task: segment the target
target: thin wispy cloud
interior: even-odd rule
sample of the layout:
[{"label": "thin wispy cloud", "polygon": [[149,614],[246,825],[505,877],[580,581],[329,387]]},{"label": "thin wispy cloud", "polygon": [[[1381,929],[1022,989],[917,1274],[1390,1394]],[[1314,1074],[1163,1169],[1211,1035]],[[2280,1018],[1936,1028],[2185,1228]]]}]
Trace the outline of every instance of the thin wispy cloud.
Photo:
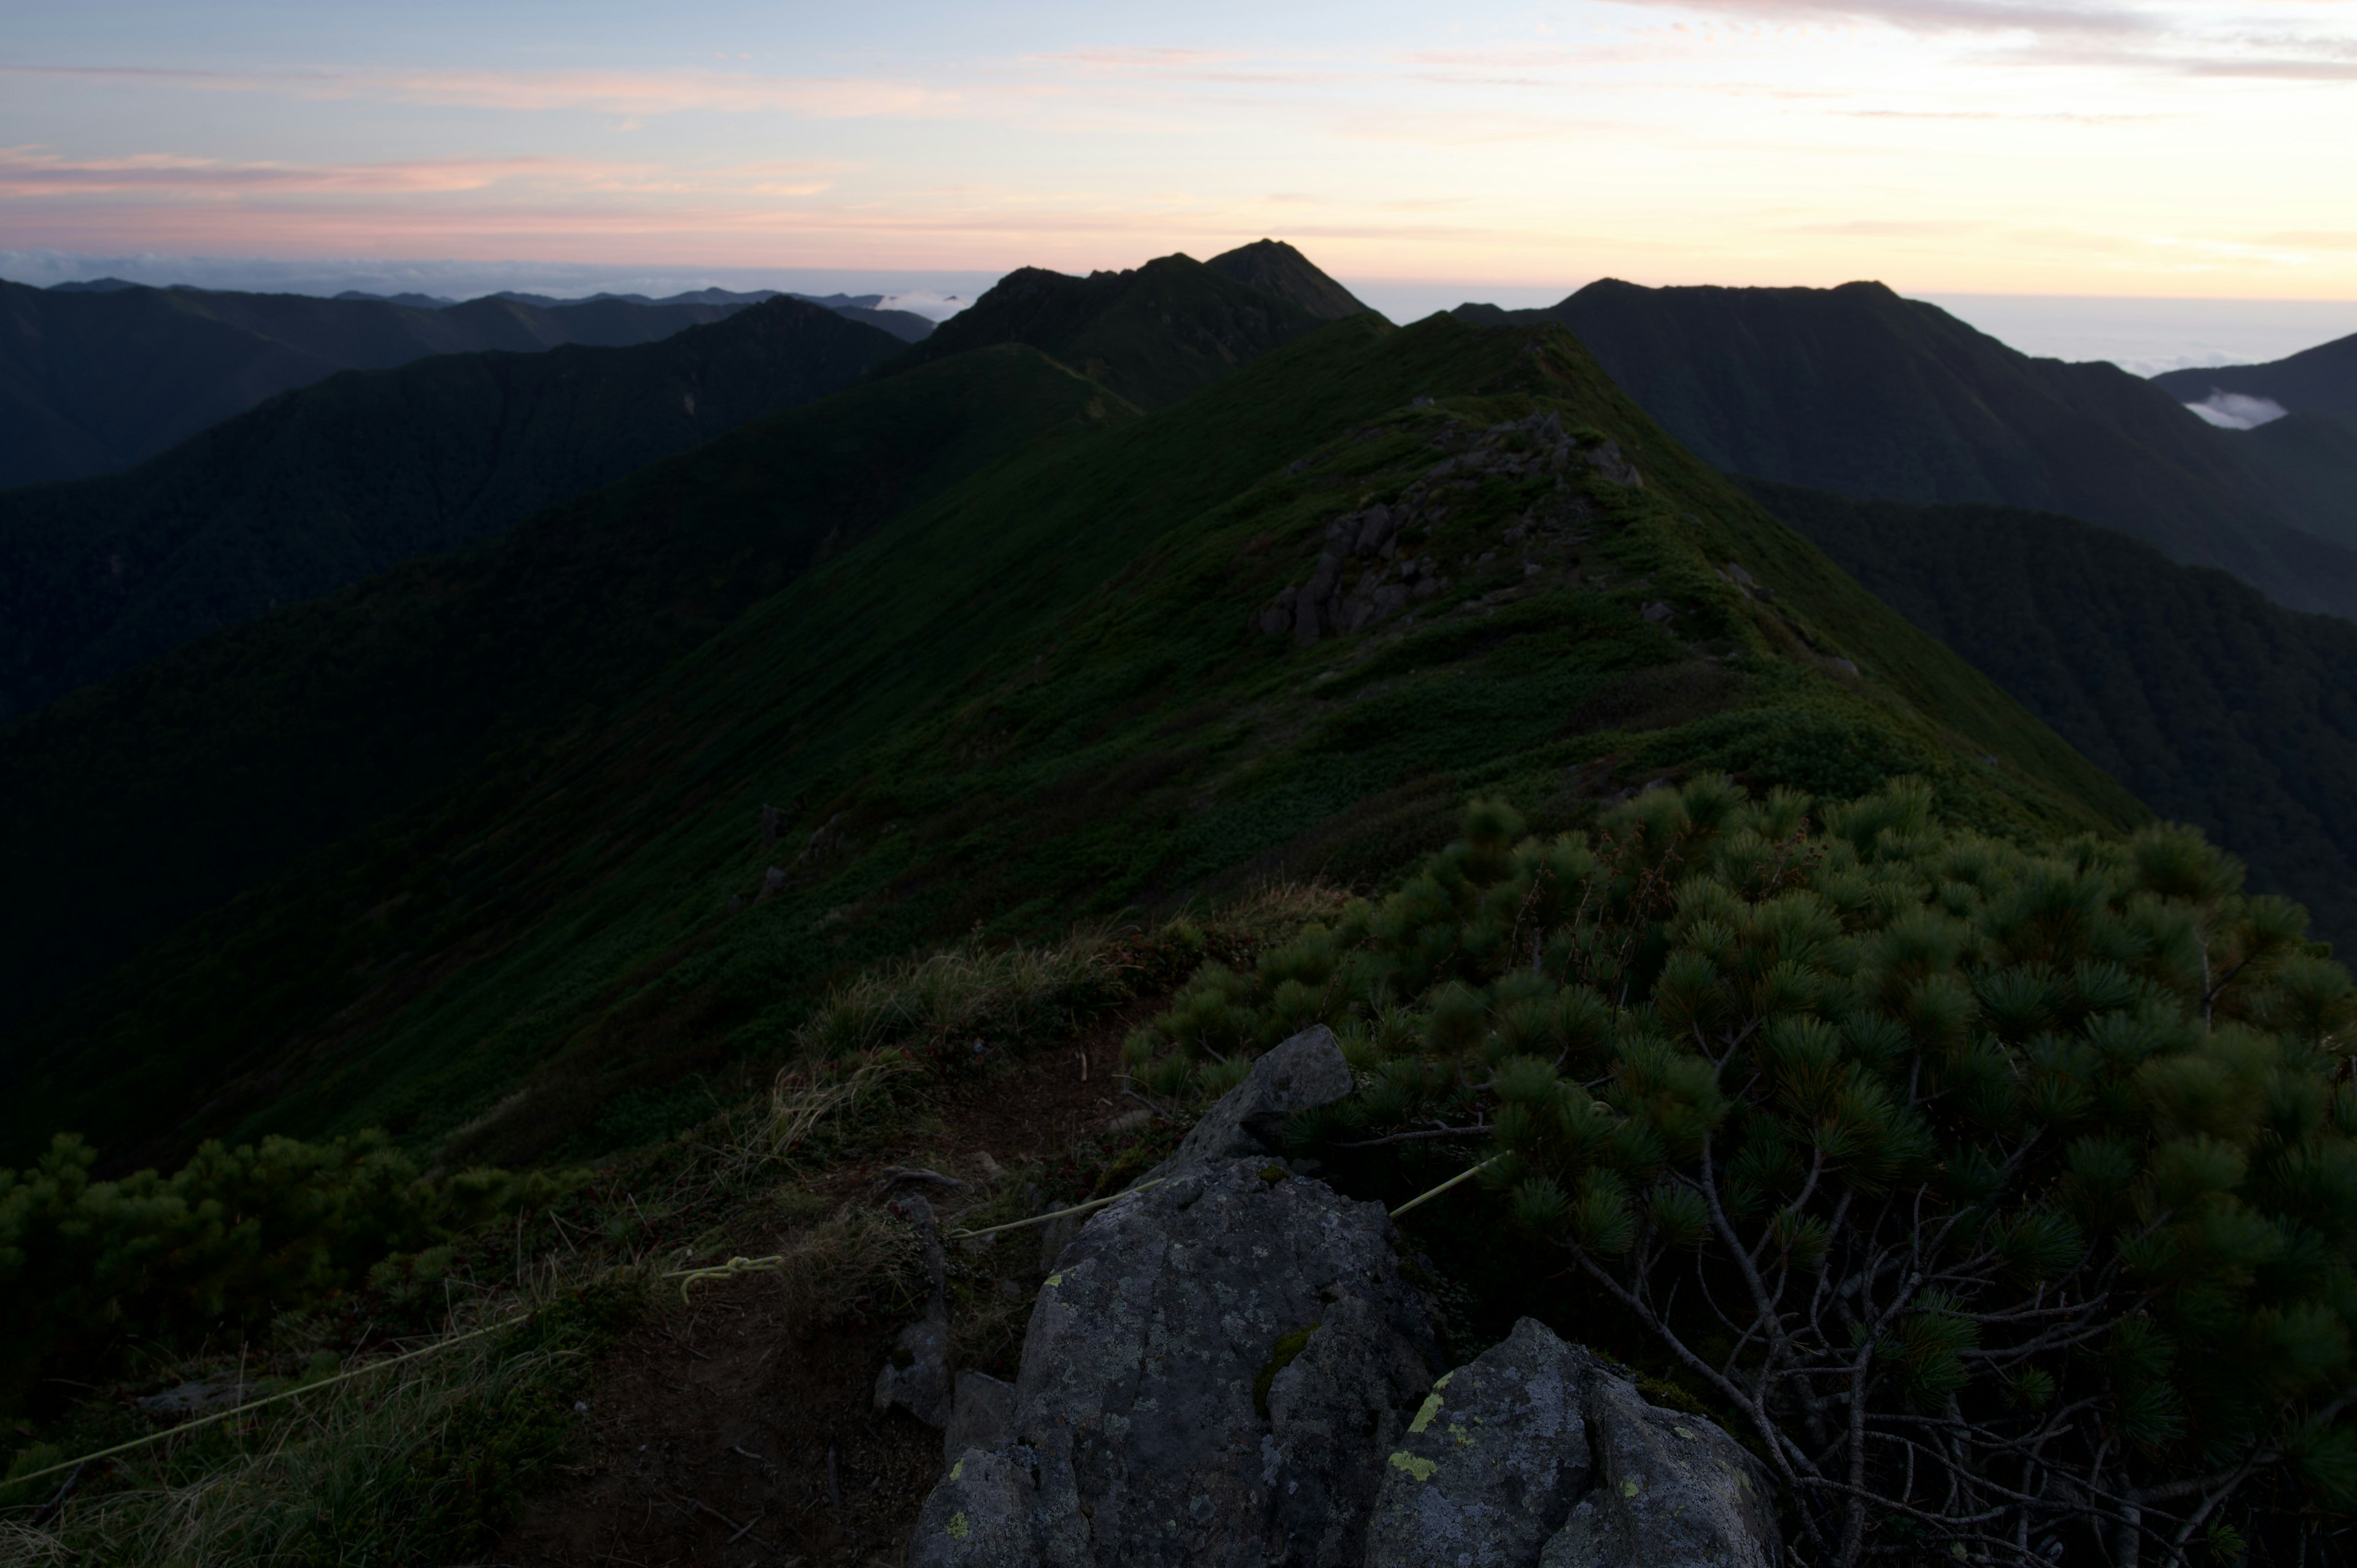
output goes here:
[{"label": "thin wispy cloud", "polygon": [[577,111],[645,117],[691,113],[783,114],[815,119],[941,116],[957,112],[965,98],[959,91],[918,81],[859,78],[764,76],[726,71],[490,70],[420,71],[320,69],[271,71],[231,71],[122,66],[0,66],[0,76],[44,77],[178,86],[199,91],[282,93],[312,99],[371,98],[394,102],[523,112]]}]

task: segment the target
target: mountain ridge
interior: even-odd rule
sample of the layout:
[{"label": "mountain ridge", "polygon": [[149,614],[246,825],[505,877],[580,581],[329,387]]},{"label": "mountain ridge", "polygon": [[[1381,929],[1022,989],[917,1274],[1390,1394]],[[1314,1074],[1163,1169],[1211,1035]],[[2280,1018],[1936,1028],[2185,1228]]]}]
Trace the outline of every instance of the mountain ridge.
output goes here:
[{"label": "mountain ridge", "polygon": [[2177,560],[2231,570],[2289,607],[2357,617],[2357,553],[2284,516],[2285,493],[2258,480],[2234,436],[2204,424],[2165,389],[2104,363],[2074,364],[2025,356],[1924,302],[1905,300],[1880,284],[1853,283],[1831,289],[1695,287],[1651,289],[1606,278],[1541,311],[1459,306],[1472,319],[1562,320],[1656,418],[1725,470],[1841,493],[1930,504],[2013,504],[2067,513],[2146,539]]},{"label": "mountain ridge", "polygon": [[[1577,822],[1615,788],[1688,768],[1835,791],[1900,770],[1932,775],[1964,821],[2080,829],[2141,822],[2144,809],[2000,693],[1674,445],[1563,333],[1434,320],[1399,330],[1367,314],[1326,325],[1163,412],[1035,442],[828,556],[613,703],[601,703],[374,826],[264,878],[20,1029],[13,1142],[96,1114],[136,1158],[192,1133],[378,1123],[448,1144],[451,1159],[507,1159],[637,1137],[695,1098],[695,1075],[774,1049],[832,972],[974,926],[1003,937],[1286,867],[1361,876],[1448,832],[1468,789],[1523,791],[1546,820]],[[1431,564],[1427,595],[1387,555],[1354,557],[1352,604],[1419,607],[1402,618],[1305,643],[1264,635],[1273,592],[1318,579],[1318,540],[1386,495],[1407,510],[1403,553]],[[227,657],[215,703],[242,714],[241,669],[301,667],[300,639],[350,645],[331,604],[276,658]],[[65,832],[27,907],[120,881],[83,865],[81,832]],[[780,419],[804,420],[1022,347],[1000,345],[889,377]],[[710,448],[670,462],[673,483],[715,484]],[[1719,570],[1732,557],[1777,589],[1772,607]]]},{"label": "mountain ridge", "polygon": [[641,346],[435,355],[384,371],[343,371],[274,398],[122,473],[0,493],[0,723],[201,634],[289,601],[315,597],[413,557],[466,547],[539,511],[770,412],[840,390],[900,349],[899,340],[820,306],[780,298]]}]

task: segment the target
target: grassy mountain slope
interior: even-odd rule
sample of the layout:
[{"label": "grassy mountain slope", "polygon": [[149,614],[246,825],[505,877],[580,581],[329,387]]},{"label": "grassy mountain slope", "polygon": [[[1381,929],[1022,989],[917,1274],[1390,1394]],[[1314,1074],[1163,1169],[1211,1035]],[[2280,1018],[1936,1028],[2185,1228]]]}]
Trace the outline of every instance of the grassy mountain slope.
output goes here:
[{"label": "grassy mountain slope", "polygon": [[1204,265],[1258,292],[1296,304],[1321,319],[1340,319],[1369,308],[1289,244],[1264,238],[1216,255]]},{"label": "grassy mountain slope", "polygon": [[339,370],[391,368],[427,355],[490,349],[536,350],[568,343],[617,347],[649,342],[730,314],[735,306],[709,305],[644,306],[608,299],[553,309],[493,296],[447,308],[417,308],[384,301],[135,287],[95,292],[45,290],[0,281],[0,487],[87,477],[126,467],[278,392],[315,381]]},{"label": "grassy mountain slope", "polygon": [[18,894],[5,905],[5,990],[12,1025],[32,1005],[381,814],[452,784],[495,750],[576,721],[716,631],[822,555],[1061,423],[1123,418],[1125,412],[1098,389],[1028,350],[1000,349],[767,418],[533,520],[494,545],[412,564],[363,585],[219,632],[49,705],[0,734],[0,799],[16,820],[44,824],[0,844],[0,876]]},{"label": "grassy mountain slope", "polygon": [[419,555],[450,551],[498,534],[522,519],[765,414],[838,391],[900,348],[897,338],[818,306],[782,298],[652,343],[630,348],[436,355],[388,371],[345,372],[265,402],[122,474],[0,493],[0,722],[23,714],[52,697],[281,603],[317,596]]},{"label": "grassy mountain slope", "polygon": [[2212,367],[2169,371],[2152,378],[2154,383],[2186,403],[2201,402],[2216,391],[2268,398],[2291,410],[2357,415],[2357,334],[2352,334],[2277,360],[2255,365]]},{"label": "grassy mountain slope", "polygon": [[[1956,816],[2006,832],[2115,826],[2141,819],[2137,803],[1970,668],[1889,610],[1655,427],[1566,335],[1549,329],[1480,330],[1444,317],[1399,332],[1369,315],[1332,324],[1164,413],[1103,430],[1071,424],[832,556],[615,705],[192,924],[22,1032],[8,1146],[74,1123],[151,1154],[204,1129],[388,1124],[463,1159],[598,1146],[659,1131],[702,1101],[693,1073],[777,1049],[832,973],[946,933],[1023,933],[1286,870],[1377,878],[1446,835],[1469,789],[1510,793],[1543,824],[1579,822],[1613,792],[1695,768],[1841,793],[1901,770],[1930,775]],[[1339,606],[1388,603],[1388,616],[1333,637],[1267,634],[1275,606],[1322,580]],[[1361,531],[1383,504],[1396,558],[1361,557],[1328,530]],[[350,612],[326,607],[307,636],[328,645],[350,637]],[[1732,560],[1775,596],[1754,596],[1719,569]],[[780,806],[787,833],[765,843],[763,804]],[[713,448],[671,465],[682,478],[710,464]],[[953,371],[969,355],[880,385]]]},{"label": "grassy mountain slope", "polygon": [[2068,513],[2138,536],[2180,562],[2226,568],[2288,607],[2357,617],[2357,554],[2301,530],[2246,467],[2233,433],[2208,427],[2167,391],[2111,366],[2029,359],[1929,305],[1865,282],[1830,289],[1646,288],[1606,279],[1543,311],[1508,313],[1469,306],[1480,318],[1549,318],[1569,325],[1620,382],[1679,438],[1726,470],[1849,494],[1929,503],[2007,503]]},{"label": "grassy mountain slope", "polygon": [[1288,298],[1262,292],[1183,255],[1172,255],[1122,272],[1096,272],[1082,279],[1038,268],[1021,268],[1000,280],[986,295],[907,351],[899,365],[922,365],[985,345],[1017,342],[1030,345],[1090,376],[1142,408],[1154,409],[1178,401],[1228,376],[1241,365],[1316,328],[1324,317]]},{"label": "grassy mountain slope", "polygon": [[2072,519],[2010,508],[1913,507],[1753,482],[1752,494],[1901,613],[1968,659],[2163,816],[2193,823],[2248,863],[2255,886],[2304,902],[2322,934],[2344,945],[2357,940],[2357,628],[2336,618],[2290,613],[2222,572],[2178,565],[2140,542]]}]

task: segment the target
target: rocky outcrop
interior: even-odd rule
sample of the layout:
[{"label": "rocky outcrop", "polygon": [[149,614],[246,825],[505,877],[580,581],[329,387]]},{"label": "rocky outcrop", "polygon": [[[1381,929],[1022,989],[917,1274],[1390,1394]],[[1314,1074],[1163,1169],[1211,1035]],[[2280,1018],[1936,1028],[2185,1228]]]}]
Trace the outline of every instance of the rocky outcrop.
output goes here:
[{"label": "rocky outcrop", "polygon": [[1331,1035],[1320,1027],[1285,1042],[1197,1125],[1155,1182],[1094,1215],[1063,1251],[1039,1293],[1013,1388],[967,1373],[957,1379],[947,1474],[926,1502],[908,1552],[911,1568],[1422,1568],[1766,1567],[1776,1552],[1764,1476],[1711,1423],[1652,1407],[1604,1363],[1526,1319],[1505,1342],[1434,1384],[1436,1340],[1426,1302],[1401,1272],[1394,1230],[1381,1205],[1352,1200],[1277,1159],[1285,1119],[1348,1094],[1351,1076]]},{"label": "rocky outcrop", "polygon": [[[1448,587],[1449,579],[1427,547],[1415,544],[1448,518],[1450,496],[1495,477],[1509,480],[1553,479],[1544,520],[1535,511],[1502,536],[1503,543],[1521,543],[1535,532],[1565,532],[1586,515],[1586,505],[1566,485],[1586,469],[1620,486],[1642,488],[1642,478],[1612,441],[1566,432],[1556,414],[1534,415],[1463,435],[1464,450],[1437,462],[1391,502],[1378,502],[1334,519],[1324,530],[1320,552],[1307,581],[1287,585],[1251,618],[1252,628],[1265,638],[1288,637],[1304,647],[1336,635],[1368,630]],[[1482,554],[1473,564],[1487,565],[1495,554]],[[1540,565],[1526,561],[1523,569],[1535,575]]]}]

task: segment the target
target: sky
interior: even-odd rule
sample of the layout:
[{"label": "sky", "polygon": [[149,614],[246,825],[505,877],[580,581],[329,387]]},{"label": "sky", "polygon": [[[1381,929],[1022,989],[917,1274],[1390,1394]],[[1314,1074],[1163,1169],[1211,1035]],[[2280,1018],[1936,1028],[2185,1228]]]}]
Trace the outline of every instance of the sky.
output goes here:
[{"label": "sky", "polygon": [[1536,303],[1604,274],[1648,284],[1827,285],[1872,276],[1910,294],[2357,302],[2357,0],[1578,0],[1545,5],[1004,3],[845,5],[404,0],[403,5],[0,0],[0,252],[538,262],[552,265],[987,276],[1024,263],[1087,271],[1179,250],[1200,256],[1265,234],[1288,239],[1361,291]]}]

